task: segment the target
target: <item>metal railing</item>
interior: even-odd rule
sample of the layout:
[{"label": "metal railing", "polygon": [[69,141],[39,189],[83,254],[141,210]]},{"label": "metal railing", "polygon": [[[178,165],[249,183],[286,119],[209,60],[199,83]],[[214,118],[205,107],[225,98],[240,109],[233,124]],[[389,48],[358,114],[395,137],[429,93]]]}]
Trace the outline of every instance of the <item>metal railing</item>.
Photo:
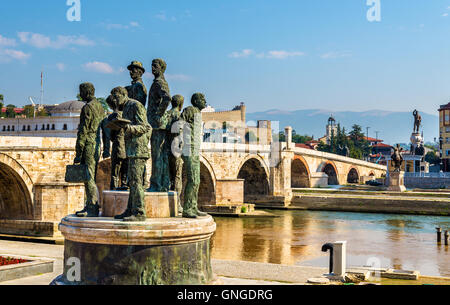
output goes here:
[{"label": "metal railing", "polygon": [[405,177],[422,178],[450,178],[450,173],[448,172],[432,172],[430,173],[405,173]]}]

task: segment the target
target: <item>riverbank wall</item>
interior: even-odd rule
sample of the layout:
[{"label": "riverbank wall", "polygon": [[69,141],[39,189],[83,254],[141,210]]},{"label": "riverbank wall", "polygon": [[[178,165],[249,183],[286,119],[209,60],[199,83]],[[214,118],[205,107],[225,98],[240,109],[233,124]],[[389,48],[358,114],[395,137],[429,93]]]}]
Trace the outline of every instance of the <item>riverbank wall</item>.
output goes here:
[{"label": "riverbank wall", "polygon": [[402,196],[397,194],[392,196],[384,194],[378,195],[363,195],[339,194],[328,194],[324,193],[316,193],[295,194],[290,198],[289,203],[283,206],[276,204],[271,205],[267,202],[263,204],[257,204],[256,208],[293,209],[319,211],[333,211],[348,212],[371,213],[400,214],[417,215],[446,216],[450,216],[450,198],[428,196],[414,197],[414,193]]}]

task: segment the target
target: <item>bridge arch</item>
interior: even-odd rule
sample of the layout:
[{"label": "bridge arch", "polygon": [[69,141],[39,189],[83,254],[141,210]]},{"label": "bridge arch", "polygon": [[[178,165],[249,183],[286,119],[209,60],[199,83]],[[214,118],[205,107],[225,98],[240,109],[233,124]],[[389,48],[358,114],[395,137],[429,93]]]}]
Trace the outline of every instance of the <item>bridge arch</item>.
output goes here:
[{"label": "bridge arch", "polygon": [[0,219],[16,220],[19,219],[30,220],[34,218],[33,199],[33,182],[29,175],[22,165],[8,155],[0,153]]},{"label": "bridge arch", "polygon": [[330,161],[325,161],[327,162],[323,162],[319,167],[318,172],[323,172],[327,174],[328,176],[328,185],[339,185],[339,181],[338,177],[339,177],[338,171],[335,164],[334,163]]},{"label": "bridge arch", "polygon": [[[216,176],[214,171],[210,163],[207,159],[200,155],[200,185],[198,195],[198,207],[201,209],[202,206],[209,205],[214,205],[216,198]],[[182,204],[184,201],[184,193],[187,181],[187,175],[185,170],[183,170],[183,188],[182,193],[180,196]]]},{"label": "bridge arch", "polygon": [[200,171],[200,186],[198,196],[198,203],[200,207],[204,205],[211,205],[215,204],[216,196],[216,176],[212,166],[207,159],[200,155],[201,166]]},{"label": "bridge arch", "polygon": [[309,167],[307,163],[303,157],[299,156],[296,155],[292,161],[291,166],[291,188],[309,188],[311,187],[310,176],[310,172]]},{"label": "bridge arch", "polygon": [[349,172],[347,176],[347,183],[355,184],[359,183],[360,174],[359,173],[358,169],[354,167],[352,167]]},{"label": "bridge arch", "polygon": [[239,167],[239,170],[237,178],[240,179],[244,179],[244,200],[247,202],[251,201],[252,196],[256,196],[267,195],[269,192],[269,173],[264,161],[259,155],[248,155],[244,160]]},{"label": "bridge arch", "polygon": [[103,191],[110,190],[111,172],[112,165],[112,161],[110,157],[107,159],[101,160],[98,164],[97,170],[96,181],[97,188],[99,193],[98,196],[99,200],[99,204],[102,205],[103,203]]}]

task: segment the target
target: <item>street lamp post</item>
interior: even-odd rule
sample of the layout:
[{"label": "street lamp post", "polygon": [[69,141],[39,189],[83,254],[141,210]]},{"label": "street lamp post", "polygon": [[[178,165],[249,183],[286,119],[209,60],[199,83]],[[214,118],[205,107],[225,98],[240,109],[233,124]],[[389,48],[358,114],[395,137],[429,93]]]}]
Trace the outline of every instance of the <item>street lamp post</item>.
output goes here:
[{"label": "street lamp post", "polygon": [[443,138],[444,137],[440,136],[439,141],[440,160],[440,170],[441,172],[444,171],[443,156]]}]

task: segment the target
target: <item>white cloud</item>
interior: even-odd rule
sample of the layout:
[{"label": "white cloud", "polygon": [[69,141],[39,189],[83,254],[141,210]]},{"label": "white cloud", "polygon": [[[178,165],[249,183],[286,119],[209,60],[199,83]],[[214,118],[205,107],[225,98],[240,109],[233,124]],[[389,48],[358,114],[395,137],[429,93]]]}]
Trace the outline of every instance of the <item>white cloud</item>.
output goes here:
[{"label": "white cloud", "polygon": [[245,49],[239,52],[232,52],[229,56],[229,57],[234,58],[244,58],[248,57],[253,54],[254,54],[254,51],[251,49]]},{"label": "white cloud", "polygon": [[0,62],[9,62],[13,60],[26,61],[31,55],[32,54],[24,53],[23,51],[11,49],[0,49]]},{"label": "white cloud", "polygon": [[295,52],[291,52],[280,50],[282,51],[269,51],[267,55],[266,56],[267,58],[284,59],[291,57],[305,56],[305,53],[296,51]]},{"label": "white cloud", "polygon": [[329,53],[322,54],[320,57],[323,59],[332,59],[346,57],[351,57],[352,55],[352,53],[350,52],[327,52]]},{"label": "white cloud", "polygon": [[443,16],[441,17],[446,17],[450,14],[447,13],[445,13],[441,15]]},{"label": "white cloud", "polygon": [[190,76],[183,74],[166,74],[165,77],[167,80],[176,81],[184,81],[182,82],[190,81],[192,78]]},{"label": "white cloud", "polygon": [[1,35],[0,36],[0,46],[16,46],[16,41],[15,39],[7,38]]},{"label": "white cloud", "polygon": [[83,68],[88,71],[93,72],[101,73],[106,74],[110,74],[114,73],[114,69],[108,64],[103,62],[93,61],[94,62],[90,62],[83,65]]},{"label": "white cloud", "polygon": [[250,49],[244,49],[244,50],[236,52],[232,52],[229,56],[229,57],[234,58],[247,58],[251,56],[255,56],[257,58],[282,59],[286,59],[292,57],[304,56],[306,54],[302,52],[296,51],[291,52],[282,50],[274,50],[266,52],[260,52],[256,53],[254,50]]},{"label": "white cloud", "polygon": [[170,16],[172,17],[167,16],[165,12],[161,12],[157,14],[156,13],[155,18],[160,20],[163,21],[176,21],[176,18],[174,16]]},{"label": "white cloud", "polygon": [[[187,82],[192,80],[192,77],[188,75],[182,74],[172,74],[166,73],[165,76],[166,80],[170,81],[174,81]],[[142,76],[147,79],[152,79],[154,78],[153,74],[149,72],[144,72],[146,73]]]},{"label": "white cloud", "polygon": [[133,28],[137,28],[140,27],[139,23],[135,21],[133,21],[128,24],[104,24],[105,27],[109,30],[125,30]]},{"label": "white cloud", "polygon": [[65,71],[66,67],[67,66],[63,63],[57,63],[56,66],[58,70],[62,72]]},{"label": "white cloud", "polygon": [[73,46],[92,46],[96,43],[82,35],[78,36],[70,36],[58,35],[54,41],[49,37],[42,34],[37,33],[25,32],[19,32],[18,35],[19,38],[22,43],[28,44],[37,48],[50,48],[59,49],[68,47]]}]

